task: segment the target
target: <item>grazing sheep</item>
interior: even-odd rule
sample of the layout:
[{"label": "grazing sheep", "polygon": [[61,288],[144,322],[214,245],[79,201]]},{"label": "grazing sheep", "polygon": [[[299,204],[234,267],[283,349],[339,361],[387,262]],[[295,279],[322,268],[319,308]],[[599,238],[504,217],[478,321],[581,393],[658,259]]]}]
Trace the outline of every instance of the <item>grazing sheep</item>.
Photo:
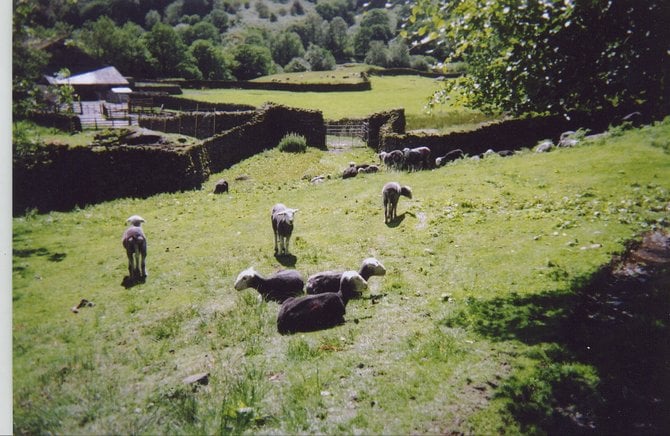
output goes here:
[{"label": "grazing sheep", "polygon": [[291,209],[280,203],[274,205],[271,211],[271,218],[274,235],[274,249],[275,255],[284,255],[289,254],[289,242],[294,227],[293,223],[294,215],[299,209]]},{"label": "grazing sheep", "polygon": [[435,163],[436,167],[440,167],[446,165],[447,163],[464,157],[464,152],[460,149],[455,149],[450,151],[443,156],[436,158]]},{"label": "grazing sheep", "polygon": [[356,271],[347,271],[342,274],[338,292],[333,292],[289,298],[282,305],[277,316],[277,329],[280,334],[287,334],[299,332],[308,332],[326,329],[343,324],[347,304],[349,300],[348,295],[356,295],[362,293],[367,287],[367,283]]},{"label": "grazing sheep", "polygon": [[279,271],[265,278],[260,275],[253,267],[251,267],[239,273],[234,285],[235,289],[239,291],[249,288],[254,288],[259,292],[260,296],[266,300],[275,301],[281,303],[290,297],[294,297],[303,294],[304,281],[300,273],[295,270],[285,270]]},{"label": "grazing sheep", "polygon": [[499,156],[504,157],[508,157],[513,155],[516,153],[512,150],[500,150],[496,152]]},{"label": "grazing sheep", "polygon": [[428,169],[430,166],[430,156],[431,152],[428,147],[417,147],[412,149],[408,148],[403,149],[404,161],[404,168],[410,171],[414,171],[422,169]]},{"label": "grazing sheep", "polygon": [[[343,272],[337,271],[325,271],[313,275],[308,278],[306,286],[306,290],[307,294],[319,294],[329,292],[337,292],[340,285],[340,282]],[[365,258],[358,273],[366,282],[372,276],[382,276],[386,274],[386,270],[382,263],[374,258]],[[358,297],[360,295],[350,295],[350,299]]]},{"label": "grazing sheep", "polygon": [[138,215],[133,215],[126,220],[131,224],[125,231],[122,238],[122,244],[126,251],[128,262],[129,278],[133,280],[140,279],[145,279],[147,275],[146,271],[147,239],[141,227],[142,223],[146,222],[143,218]]},{"label": "grazing sheep", "polygon": [[229,188],[228,182],[226,180],[222,179],[215,184],[214,191],[213,191],[215,194],[224,193],[228,192]]},{"label": "grazing sheep", "polygon": [[561,134],[557,146],[563,148],[572,147],[577,145],[579,141],[575,138],[576,132],[572,131],[566,131]]},{"label": "grazing sheep", "polygon": [[401,169],[403,165],[404,155],[402,151],[398,150],[393,150],[389,152],[383,152],[379,153],[380,159],[388,169]]},{"label": "grazing sheep", "polygon": [[349,167],[344,170],[342,176],[343,179],[354,177],[358,174],[358,169],[356,168],[356,164],[353,162],[349,163]]},{"label": "grazing sheep", "polygon": [[536,153],[549,152],[554,146],[553,142],[550,140],[544,140],[537,144],[535,151]]},{"label": "grazing sheep", "polygon": [[382,189],[382,194],[385,216],[385,223],[395,220],[397,213],[397,205],[400,196],[404,196],[411,199],[412,197],[412,192],[410,186],[402,186],[396,182],[387,182]]}]

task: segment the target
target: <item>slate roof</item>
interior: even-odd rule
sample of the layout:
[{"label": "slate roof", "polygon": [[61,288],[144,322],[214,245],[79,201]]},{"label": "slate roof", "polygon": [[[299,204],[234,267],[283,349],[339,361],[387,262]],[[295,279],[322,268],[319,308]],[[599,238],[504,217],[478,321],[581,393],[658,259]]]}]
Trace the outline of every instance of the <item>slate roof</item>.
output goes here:
[{"label": "slate roof", "polygon": [[48,83],[53,85],[64,84],[69,84],[74,86],[81,85],[100,85],[123,86],[129,85],[129,83],[121,73],[114,66],[110,66],[101,69],[80,74],[71,76],[67,78],[61,79],[51,76],[45,76]]}]

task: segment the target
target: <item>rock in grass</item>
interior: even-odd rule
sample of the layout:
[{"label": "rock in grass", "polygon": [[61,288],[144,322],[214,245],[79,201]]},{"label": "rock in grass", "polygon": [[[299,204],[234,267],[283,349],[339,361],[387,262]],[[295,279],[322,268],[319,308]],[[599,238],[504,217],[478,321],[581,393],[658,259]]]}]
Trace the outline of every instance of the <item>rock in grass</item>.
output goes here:
[{"label": "rock in grass", "polygon": [[209,373],[199,373],[187,377],[183,379],[183,382],[188,385],[207,385],[209,381]]}]

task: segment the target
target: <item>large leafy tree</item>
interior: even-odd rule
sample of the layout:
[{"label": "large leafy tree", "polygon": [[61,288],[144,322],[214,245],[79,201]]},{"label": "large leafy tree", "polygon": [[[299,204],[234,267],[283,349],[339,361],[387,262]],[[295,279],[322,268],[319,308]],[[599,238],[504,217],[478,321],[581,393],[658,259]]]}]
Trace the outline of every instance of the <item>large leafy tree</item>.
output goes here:
[{"label": "large leafy tree", "polygon": [[283,66],[287,65],[293,58],[300,57],[305,53],[305,49],[299,36],[299,35],[294,32],[283,31],[278,33],[275,39],[272,40],[271,47],[272,55],[275,62],[280,65]]},{"label": "large leafy tree", "polygon": [[273,68],[273,63],[270,51],[267,47],[259,45],[247,44],[240,44],[234,48],[233,53],[235,64],[233,68],[233,74],[240,80],[248,80],[270,74]]},{"label": "large leafy tree", "polygon": [[159,23],[153,26],[151,31],[146,33],[144,39],[147,48],[157,63],[157,71],[159,76],[166,77],[202,78],[193,58],[187,47],[179,36],[175,29],[169,25]]},{"label": "large leafy tree", "polygon": [[443,96],[458,86],[468,105],[489,111],[564,113],[573,110],[626,109],[646,105],[645,110],[658,114],[667,114],[669,101],[668,81],[670,77],[670,9],[665,0],[503,0],[494,2],[483,0],[455,0],[448,2],[433,0],[418,0],[412,9],[404,35],[419,44],[439,42],[450,47],[451,54],[446,60],[463,60],[468,66],[466,77],[448,83]]},{"label": "large leafy tree", "polygon": [[360,25],[354,36],[354,42],[353,40],[355,54],[360,58],[365,57],[370,47],[370,41],[380,41],[386,43],[394,36],[394,32],[392,28],[390,18],[387,12],[382,9],[373,9],[363,14]]}]

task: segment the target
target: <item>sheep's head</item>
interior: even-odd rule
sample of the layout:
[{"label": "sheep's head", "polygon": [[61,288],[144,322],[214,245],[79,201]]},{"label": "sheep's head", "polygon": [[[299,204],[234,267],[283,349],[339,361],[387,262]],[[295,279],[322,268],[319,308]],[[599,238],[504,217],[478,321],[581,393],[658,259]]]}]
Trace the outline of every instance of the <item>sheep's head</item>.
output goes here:
[{"label": "sheep's head", "polygon": [[345,271],[342,275],[340,282],[340,288],[339,290],[345,300],[358,296],[367,289],[368,285],[366,280],[356,271]]},{"label": "sheep's head", "polygon": [[240,291],[250,287],[252,287],[252,283],[258,275],[258,274],[253,267],[251,267],[239,273],[234,284],[234,288],[238,291]]},{"label": "sheep's head", "polygon": [[140,227],[142,223],[144,223],[146,222],[141,216],[137,215],[133,215],[127,219],[127,223],[129,223],[133,225],[134,226]]},{"label": "sheep's head", "polygon": [[300,210],[298,209],[292,209],[288,208],[284,210],[276,213],[275,216],[284,216],[286,221],[290,224],[293,224],[294,214]]},{"label": "sheep's head", "polygon": [[371,257],[372,258],[367,258],[363,260],[362,265],[362,271],[364,270],[369,273],[368,276],[383,276],[386,274],[386,270],[384,266],[380,261],[375,258]]},{"label": "sheep's head", "polygon": [[412,191],[410,187],[408,186],[402,186],[401,188],[400,195],[404,196],[410,199],[412,198]]}]

